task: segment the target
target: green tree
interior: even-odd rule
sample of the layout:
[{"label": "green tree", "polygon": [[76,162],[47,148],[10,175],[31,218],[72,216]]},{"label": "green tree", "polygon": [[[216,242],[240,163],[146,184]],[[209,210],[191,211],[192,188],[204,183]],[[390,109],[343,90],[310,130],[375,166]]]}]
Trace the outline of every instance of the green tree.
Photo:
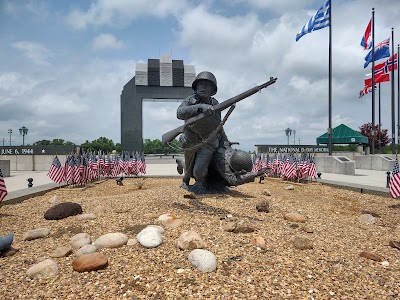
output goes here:
[{"label": "green tree", "polygon": [[64,140],[62,139],[53,139],[50,145],[64,145]]},{"label": "green tree", "polygon": [[34,141],[33,146],[40,145],[50,145],[51,143],[51,141],[49,140],[41,140],[36,142],[35,143]]}]

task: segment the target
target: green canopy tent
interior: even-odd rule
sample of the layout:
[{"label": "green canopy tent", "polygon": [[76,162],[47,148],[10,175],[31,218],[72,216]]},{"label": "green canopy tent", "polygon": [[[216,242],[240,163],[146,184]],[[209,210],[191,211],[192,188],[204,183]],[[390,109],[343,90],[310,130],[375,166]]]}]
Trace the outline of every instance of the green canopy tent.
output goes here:
[{"label": "green canopy tent", "polygon": [[[367,145],[369,144],[368,137],[367,137],[343,124],[340,124],[340,125],[332,129],[332,144],[363,144]],[[316,141],[317,144],[328,144],[328,134],[327,132],[317,138]]]}]

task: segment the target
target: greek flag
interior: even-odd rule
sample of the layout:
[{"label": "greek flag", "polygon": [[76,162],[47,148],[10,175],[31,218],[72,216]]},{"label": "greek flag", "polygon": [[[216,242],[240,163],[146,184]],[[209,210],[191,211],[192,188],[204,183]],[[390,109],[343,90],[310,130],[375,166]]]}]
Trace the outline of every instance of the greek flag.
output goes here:
[{"label": "greek flag", "polygon": [[304,35],[313,31],[321,29],[325,27],[330,26],[330,0],[326,0],[325,4],[320,7],[320,8],[314,15],[303,27],[298,33],[296,36],[296,41],[298,41]]}]

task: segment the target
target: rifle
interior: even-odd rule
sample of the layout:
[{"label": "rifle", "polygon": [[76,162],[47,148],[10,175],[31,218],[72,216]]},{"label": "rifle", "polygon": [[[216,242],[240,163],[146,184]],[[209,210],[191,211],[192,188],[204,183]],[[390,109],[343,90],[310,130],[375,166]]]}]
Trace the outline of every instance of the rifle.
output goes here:
[{"label": "rifle", "polygon": [[[252,88],[242,93],[220,103],[214,106],[213,107],[215,112],[218,113],[225,109],[242,100],[250,96],[275,83],[277,78],[270,77],[270,80],[258,86]],[[205,117],[204,113],[201,113],[198,115],[190,118],[185,121],[184,125],[178,127],[162,135],[162,144],[166,144],[170,142],[176,138],[179,134],[183,133],[186,127],[191,125]]]}]

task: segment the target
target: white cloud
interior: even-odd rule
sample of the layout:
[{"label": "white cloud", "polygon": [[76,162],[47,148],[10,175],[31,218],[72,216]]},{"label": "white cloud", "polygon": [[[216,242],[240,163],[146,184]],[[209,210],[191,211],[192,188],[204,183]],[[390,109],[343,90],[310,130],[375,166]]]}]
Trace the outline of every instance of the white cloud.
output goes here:
[{"label": "white cloud", "polygon": [[114,35],[110,34],[104,34],[104,33],[95,37],[92,42],[92,47],[97,50],[102,49],[120,49],[124,47],[124,43],[116,38]]},{"label": "white cloud", "polygon": [[173,0],[117,0],[113,1],[105,0],[97,0],[92,3],[87,11],[77,10],[72,11],[66,18],[67,23],[76,29],[84,29],[90,25],[117,25],[126,24],[135,19],[150,16],[162,18],[171,15],[176,15],[187,7],[186,1],[184,0],[177,1]]},{"label": "white cloud", "polygon": [[25,41],[20,41],[12,44],[13,47],[21,51],[25,57],[29,58],[33,63],[39,65],[48,66],[50,65],[49,60],[53,55],[51,51],[49,50],[44,46],[40,44],[35,42]]}]

